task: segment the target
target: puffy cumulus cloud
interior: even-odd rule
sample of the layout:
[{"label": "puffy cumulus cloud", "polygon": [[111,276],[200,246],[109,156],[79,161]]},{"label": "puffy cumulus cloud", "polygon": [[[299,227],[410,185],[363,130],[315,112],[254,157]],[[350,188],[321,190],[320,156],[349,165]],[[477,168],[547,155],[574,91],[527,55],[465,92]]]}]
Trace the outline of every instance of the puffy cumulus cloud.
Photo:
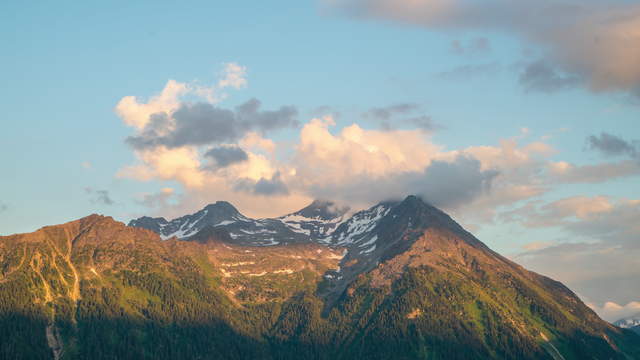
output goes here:
[{"label": "puffy cumulus cloud", "polygon": [[416,25],[440,31],[461,30],[496,31],[516,36],[528,43],[539,44],[543,61],[555,70],[540,67],[540,63],[526,69],[523,75],[526,85],[550,89],[574,84],[579,79],[594,91],[634,91],[640,84],[640,69],[637,65],[640,55],[640,4],[623,0],[588,1],[570,0],[511,1],[507,0],[490,0],[481,2],[468,0],[324,0],[332,9],[339,9],[352,16],[366,18],[378,18]]},{"label": "puffy cumulus cloud", "polygon": [[188,93],[188,88],[187,84],[178,82],[174,80],[169,80],[161,92],[157,95],[152,97],[146,102],[139,102],[139,99],[134,96],[126,96],[122,98],[116,106],[115,110],[119,117],[128,125],[140,129],[144,128],[150,120],[151,115],[159,113],[171,113],[177,109],[180,105],[179,98]]},{"label": "puffy cumulus cloud", "polygon": [[[285,127],[297,127],[297,109],[291,106],[283,106],[275,110],[263,110],[259,100],[251,99],[231,109],[225,109],[215,104],[225,96],[220,90],[227,88],[240,88],[246,86],[246,68],[236,64],[226,64],[220,80],[210,88],[191,83],[180,83],[171,79],[159,94],[144,101],[134,97],[124,97],[114,109],[124,123],[133,127],[135,133],[126,139],[138,159],[137,163],[120,169],[117,176],[146,181],[154,179],[179,182],[186,190],[181,198],[205,194],[213,188],[225,189],[227,194],[246,193],[247,183],[252,185],[252,194],[275,196],[286,195],[288,191],[275,162],[275,142],[263,137],[267,132]],[[147,199],[142,201],[151,204],[166,204],[166,199],[171,193],[149,194]]]},{"label": "puffy cumulus cloud", "polygon": [[467,226],[476,228],[479,224],[493,222],[501,208],[544,194],[550,187],[546,182],[544,174],[541,170],[548,156],[555,154],[555,149],[543,142],[533,142],[523,145],[519,144],[517,138],[502,139],[497,146],[476,146],[448,153],[447,156],[453,156],[461,154],[465,154],[479,160],[481,167],[481,171],[495,171],[496,175],[491,182],[491,190],[480,193],[473,201],[458,209],[448,209]]},{"label": "puffy cumulus cloud", "polygon": [[[436,205],[450,210],[488,195],[501,170],[496,158],[507,155],[499,152],[481,159],[474,154],[474,149],[458,152],[447,152],[430,141],[429,135],[420,129],[383,131],[365,129],[356,124],[344,127],[334,134],[329,129],[336,124],[331,116],[311,120],[301,128],[299,141],[288,150],[288,157],[279,159],[275,155],[275,144],[258,133],[249,131],[236,145],[226,143],[210,148],[193,145],[170,147],[163,144],[135,150],[140,162],[120,170],[118,176],[144,180],[158,179],[178,181],[186,189],[180,201],[188,203],[190,197],[206,197],[212,200],[243,198],[252,195],[255,203],[249,215],[266,215],[258,209],[263,201],[268,215],[282,215],[275,212],[282,206],[266,206],[267,201],[273,205],[276,201],[299,205],[302,199],[325,198],[338,199],[357,207],[369,206],[379,201],[403,197],[409,194],[417,194]],[[517,151],[536,152],[528,148]],[[149,202],[160,202],[149,197]]]},{"label": "puffy cumulus cloud", "polygon": [[494,170],[481,170],[479,160],[466,156],[460,155],[452,160],[434,160],[427,166],[419,171],[410,171],[395,173],[388,173],[377,176],[356,175],[344,182],[316,183],[310,184],[310,191],[315,198],[338,198],[350,204],[362,207],[384,200],[400,199],[409,194],[415,194],[437,207],[449,210],[456,209],[461,205],[470,203],[483,194],[491,191],[491,183],[497,174]]},{"label": "puffy cumulus cloud", "polygon": [[590,149],[598,151],[605,155],[610,156],[626,155],[633,158],[637,158],[640,157],[640,141],[628,141],[614,135],[604,132],[598,135],[592,135],[587,138],[587,144]]},{"label": "puffy cumulus cloud", "polygon": [[248,132],[239,142],[240,146],[244,148],[250,149],[256,152],[263,152],[269,154],[273,154],[276,149],[276,145],[274,141],[270,139],[262,137],[261,135],[255,132]]},{"label": "puffy cumulus cloud", "polygon": [[232,110],[220,108],[208,103],[183,104],[170,115],[166,113],[158,113],[151,115],[150,120],[141,130],[138,134],[127,138],[126,142],[134,148],[139,150],[163,146],[170,148],[175,148],[193,145],[196,146],[227,142],[236,142],[246,134],[254,130],[265,132],[279,128],[297,126],[297,110],[291,106],[285,106],[273,111],[264,111],[260,109],[261,105],[260,101],[256,99],[251,99]]},{"label": "puffy cumulus cloud", "polygon": [[613,199],[601,196],[590,197],[576,196],[546,203],[533,202],[503,215],[505,221],[517,221],[527,228],[550,227],[558,227],[572,241],[556,240],[539,248],[531,248],[516,256],[516,260],[525,266],[565,282],[588,299],[598,303],[609,301],[624,303],[638,299],[640,284],[637,280],[640,275],[640,245],[637,241],[640,237],[640,225],[637,220],[640,216],[640,200],[622,199]]},{"label": "puffy cumulus cloud", "polygon": [[481,195],[490,192],[492,182],[499,173],[497,170],[481,170],[481,162],[473,157],[458,155],[453,162],[434,160],[421,174],[412,176],[407,183],[407,189],[413,189],[412,193],[420,195],[427,201],[438,207],[449,208],[457,208],[462,205],[471,202]]},{"label": "puffy cumulus cloud", "polygon": [[[362,206],[381,201],[413,194],[421,195],[425,200],[448,210],[454,210],[464,203],[466,208],[470,203],[491,197],[493,185],[502,174],[504,166],[498,159],[505,156],[512,156],[514,152],[523,151],[522,157],[539,149],[514,150],[505,145],[507,151],[490,147],[467,149],[463,151],[445,151],[430,141],[429,136],[418,130],[404,130],[382,131],[364,129],[355,124],[344,128],[334,136],[329,130],[334,123],[331,117],[312,120],[303,127],[292,165],[296,173],[297,186],[305,189],[316,198],[340,198],[353,205]],[[505,160],[510,167],[521,166]],[[522,166],[529,165],[527,161],[522,161]],[[483,150],[494,153],[484,155]],[[516,196],[515,191],[511,191],[510,196]],[[530,190],[526,196],[533,196]]]},{"label": "puffy cumulus cloud", "polygon": [[[456,151],[447,151],[432,142],[428,134],[418,129],[385,131],[365,129],[356,124],[344,127],[334,134],[331,130],[335,123],[332,117],[311,119],[301,128],[299,141],[290,149],[289,158],[277,160],[274,154],[275,143],[255,133],[249,133],[238,142],[243,148],[227,144],[200,152],[190,147],[171,149],[162,146],[138,152],[143,163],[122,170],[120,175],[145,180],[153,178],[179,181],[191,192],[204,192],[223,183],[231,195],[248,194],[276,197],[287,202],[286,197],[339,199],[355,207],[364,207],[380,201],[416,194],[462,218],[482,222],[491,221],[500,207],[539,195],[545,191],[539,172],[544,162],[540,159],[556,152],[545,143],[535,142],[519,146],[515,139],[504,140],[497,146],[478,146]],[[227,161],[227,155],[240,155],[242,161]],[[207,159],[213,159],[211,166],[202,165]],[[220,166],[219,161],[227,166]]]},{"label": "puffy cumulus cloud", "polygon": [[332,134],[328,129],[336,124],[331,116],[313,119],[303,126],[300,133],[300,139],[295,148],[295,157],[293,161],[297,176],[307,183],[346,183],[350,178],[359,176],[380,177],[395,173],[422,171],[431,161],[441,148],[426,140],[424,132],[417,130],[398,130],[390,131],[366,130],[356,124],[345,127],[336,135]]},{"label": "puffy cumulus cloud", "polygon": [[205,175],[201,169],[201,163],[199,154],[197,149],[185,147],[181,148],[170,149],[161,146],[152,149],[137,151],[136,154],[140,163],[135,165],[127,166],[119,170],[117,176],[123,178],[131,178],[142,181],[149,181],[153,179],[170,180],[175,180],[190,188],[203,186]]},{"label": "puffy cumulus cloud", "polygon": [[168,80],[161,92],[158,94],[149,98],[146,102],[135,96],[126,96],[121,99],[115,107],[115,111],[120,118],[129,126],[139,129],[143,129],[151,120],[152,115],[157,114],[165,114],[169,116],[182,106],[184,98],[189,95],[204,99],[211,103],[215,103],[225,97],[223,89],[229,87],[239,88],[246,85],[246,68],[234,63],[229,63],[224,65],[223,77],[216,85],[207,87],[194,83],[189,83],[179,82],[175,80]]},{"label": "puffy cumulus cloud", "polygon": [[640,314],[640,301],[634,301],[630,302],[625,305],[621,305],[614,302],[608,301],[601,306],[591,303],[586,304],[594,310],[602,318],[608,321],[612,322],[633,316],[636,316]]}]

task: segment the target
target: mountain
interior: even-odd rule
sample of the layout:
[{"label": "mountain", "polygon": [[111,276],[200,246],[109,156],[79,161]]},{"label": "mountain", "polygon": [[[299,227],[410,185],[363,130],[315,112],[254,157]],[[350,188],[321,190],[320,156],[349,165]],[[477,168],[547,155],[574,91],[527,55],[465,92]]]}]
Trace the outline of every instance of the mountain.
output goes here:
[{"label": "mountain", "polygon": [[613,324],[621,328],[629,329],[630,330],[634,331],[639,334],[640,334],[640,313],[639,313],[632,316],[617,320]]},{"label": "mountain", "polygon": [[208,205],[196,213],[168,221],[164,218],[160,217],[155,218],[143,217],[130,221],[129,226],[146,228],[159,234],[162,239],[176,238],[185,239],[198,233],[206,227],[216,228],[220,231],[226,232],[234,244],[253,246],[265,246],[283,244],[305,243],[314,240],[318,240],[330,235],[335,228],[344,218],[349,208],[339,207],[329,201],[316,200],[312,203],[299,211],[278,218],[268,219],[254,219],[244,216],[228,202],[221,201]]},{"label": "mountain", "polygon": [[[108,217],[93,215],[65,224],[45,227],[33,233],[0,237],[0,358],[18,359],[388,359],[640,359],[640,335],[604,322],[563,284],[527,270],[492,251],[443,212],[412,196],[398,202],[385,202],[352,215],[317,201],[310,209],[272,220],[284,226],[293,221],[306,233],[292,241],[285,229],[268,243],[260,236],[238,235],[244,227],[230,227],[222,222],[268,224],[267,220],[252,220],[241,215],[228,203],[215,203],[195,214],[171,221],[137,219],[130,227]],[[186,237],[165,239],[142,224],[169,235],[185,229]]]}]

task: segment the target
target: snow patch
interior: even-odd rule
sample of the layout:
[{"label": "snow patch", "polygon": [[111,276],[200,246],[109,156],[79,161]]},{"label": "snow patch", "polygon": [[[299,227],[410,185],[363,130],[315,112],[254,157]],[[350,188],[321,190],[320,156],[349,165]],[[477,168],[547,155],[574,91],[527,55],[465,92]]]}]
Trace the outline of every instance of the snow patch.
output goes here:
[{"label": "snow patch", "polygon": [[346,222],[347,229],[341,233],[337,243],[339,245],[352,244],[355,239],[360,237],[364,234],[373,230],[377,225],[379,220],[389,212],[390,208],[384,205],[379,205],[368,211],[359,212]]},{"label": "snow patch", "polygon": [[375,244],[370,248],[361,252],[362,253],[370,253],[376,249],[376,245]]}]

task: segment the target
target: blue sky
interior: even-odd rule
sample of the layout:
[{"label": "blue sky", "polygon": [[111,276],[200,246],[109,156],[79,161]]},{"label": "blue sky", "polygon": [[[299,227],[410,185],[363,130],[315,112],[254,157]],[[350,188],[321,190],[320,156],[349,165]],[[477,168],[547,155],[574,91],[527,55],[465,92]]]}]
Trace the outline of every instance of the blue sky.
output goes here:
[{"label": "blue sky", "polygon": [[[0,197],[0,234],[32,231],[43,225],[65,222],[97,211],[125,221],[142,214],[177,216],[219,199],[229,200],[250,216],[268,216],[294,210],[315,197],[330,194],[359,208],[382,200],[380,193],[396,196],[413,191],[428,197],[434,190],[419,187],[449,182],[445,175],[436,177],[433,161],[448,163],[470,182],[459,182],[469,196],[462,204],[440,200],[442,205],[490,246],[539,271],[564,281],[598,307],[608,300],[624,305],[640,299],[637,286],[625,292],[599,288],[577,274],[602,251],[620,255],[600,260],[623,262],[626,270],[601,274],[619,287],[629,286],[639,254],[637,225],[620,222],[639,213],[638,157],[631,151],[615,151],[587,140],[605,133],[637,149],[638,129],[640,75],[624,66],[638,58],[640,11],[631,2],[610,0],[606,12],[599,3],[587,1],[570,17],[553,13],[545,24],[502,20],[501,8],[516,13],[535,10],[537,1],[508,6],[501,0],[486,3],[487,16],[473,0],[446,1],[455,11],[439,13],[436,0],[413,2],[371,1],[288,1],[258,3],[240,0],[228,5],[210,1],[181,3],[152,1],[90,3],[5,1],[0,7],[2,129],[0,159],[4,167]],[[275,143],[275,153],[263,148],[249,149],[246,134],[223,141],[185,145],[201,166],[212,160],[203,155],[210,146],[239,147],[251,157],[241,170],[223,169],[215,173],[193,168],[205,185],[193,185],[182,171],[158,171],[160,165],[149,160],[156,148],[135,149],[124,140],[142,134],[144,128],[133,128],[115,109],[123,97],[132,96],[142,105],[161,92],[169,79],[187,85],[191,92],[176,99],[181,107],[203,102],[220,109],[233,109],[253,98],[260,100],[261,110],[272,111],[291,105],[297,112],[293,123],[268,129],[255,125],[258,137]],[[397,150],[408,161],[402,166],[374,160],[367,160],[375,170],[352,170],[360,189],[377,189],[352,196],[354,185],[347,168],[332,165],[323,172],[337,174],[314,184],[314,171],[323,168],[321,155],[309,153],[328,140],[335,142],[334,153],[346,157],[354,146],[389,148],[401,142],[413,147],[407,136],[416,136],[415,160],[408,149]],[[549,165],[561,162],[574,168],[593,165],[602,178],[595,181],[583,172],[553,176]],[[243,83],[237,86],[220,86],[230,63],[239,66]],[[599,236],[588,236],[575,229],[587,223],[603,223]],[[355,145],[343,130],[356,123],[365,138]],[[146,166],[147,177],[124,175],[123,169],[133,165]],[[252,188],[262,180],[285,190],[266,194]],[[510,140],[526,159],[515,160],[502,145]],[[505,199],[507,191],[526,187],[539,191]],[[211,90],[218,99],[205,99],[193,90],[199,87]],[[334,124],[311,125],[311,119],[329,115]],[[601,51],[623,60],[609,64],[598,55]],[[387,120],[373,115],[375,108],[392,112]],[[416,117],[430,120],[428,129],[417,129]],[[570,258],[574,261],[564,272],[555,265]],[[456,160],[458,155],[474,160],[481,168]],[[605,16],[613,30],[593,20]],[[587,41],[589,37],[606,39],[605,45]],[[579,36],[571,33],[570,23],[583,30]],[[334,160],[358,164],[359,158]],[[588,250],[567,247],[582,243]],[[547,36],[568,27],[560,36]],[[622,166],[624,175],[612,175]],[[623,20],[617,12],[631,14]]]}]

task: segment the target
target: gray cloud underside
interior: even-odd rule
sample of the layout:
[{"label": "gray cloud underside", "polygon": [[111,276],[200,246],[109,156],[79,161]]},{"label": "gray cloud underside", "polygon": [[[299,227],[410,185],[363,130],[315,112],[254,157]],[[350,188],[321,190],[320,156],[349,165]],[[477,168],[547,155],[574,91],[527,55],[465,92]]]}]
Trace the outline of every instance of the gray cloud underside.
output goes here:
[{"label": "gray cloud underside", "polygon": [[242,162],[248,160],[248,154],[242,149],[236,146],[221,146],[212,148],[206,152],[204,156],[213,159],[215,162],[215,168],[223,168],[236,163]]},{"label": "gray cloud underside", "polygon": [[281,178],[280,173],[275,173],[271,179],[262,178],[255,182],[248,179],[243,179],[239,181],[233,186],[236,191],[241,191],[255,195],[268,196],[285,195],[289,194],[288,188]]},{"label": "gray cloud underside", "polygon": [[294,106],[284,106],[272,111],[266,111],[260,110],[261,104],[257,99],[251,99],[232,110],[219,108],[207,103],[185,104],[172,114],[172,120],[167,113],[154,114],[148,123],[139,135],[127,137],[126,142],[135,149],[145,149],[163,146],[170,148],[192,145],[203,145],[228,142],[234,142],[250,131],[258,131],[264,133],[276,129],[299,126],[296,119],[298,112]]}]

